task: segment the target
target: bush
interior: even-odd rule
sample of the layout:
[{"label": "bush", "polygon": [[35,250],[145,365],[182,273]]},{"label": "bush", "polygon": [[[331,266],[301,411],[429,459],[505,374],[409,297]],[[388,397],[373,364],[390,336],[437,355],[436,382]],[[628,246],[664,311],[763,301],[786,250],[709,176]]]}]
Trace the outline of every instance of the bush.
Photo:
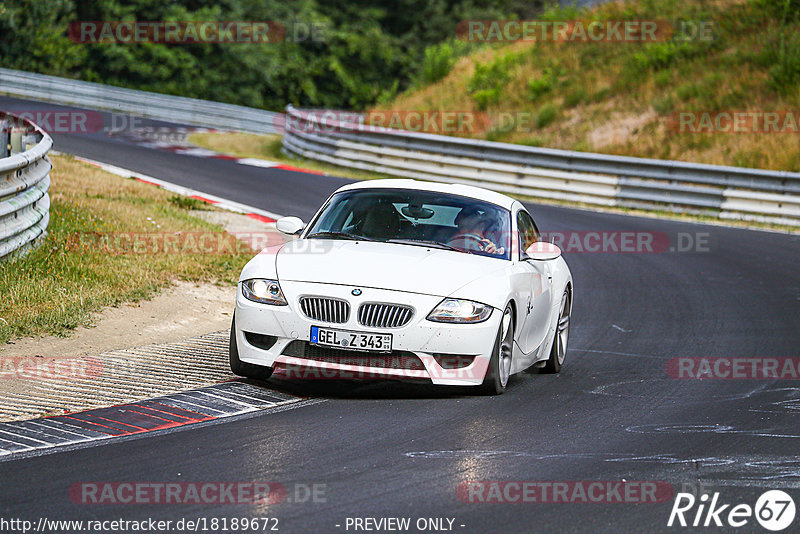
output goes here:
[{"label": "bush", "polygon": [[536,123],[536,128],[543,128],[554,122],[558,117],[559,113],[557,108],[551,104],[547,104],[541,108],[537,116]]},{"label": "bush", "polygon": [[502,90],[505,85],[510,79],[509,70],[515,65],[520,57],[514,54],[507,54],[499,57],[489,63],[485,64],[477,63],[473,74],[467,83],[467,89],[479,110],[484,110],[490,105],[498,103],[502,94]]},{"label": "bush", "polygon": [[186,196],[174,195],[167,200],[173,205],[179,208],[190,210],[196,210],[209,209],[208,205],[202,201],[198,199]]},{"label": "bush", "polygon": [[654,100],[653,105],[654,110],[661,115],[665,115],[671,112],[674,108],[674,100],[672,95],[665,95],[667,96]]},{"label": "bush", "polygon": [[702,90],[700,86],[694,83],[690,83],[681,86],[677,88],[677,95],[680,100],[685,102],[694,98],[696,98],[701,95]]},{"label": "bush", "polygon": [[800,37],[795,32],[788,36],[784,33],[781,33],[775,46],[769,47],[765,53],[768,57],[767,60],[773,65],[769,70],[771,86],[780,93],[785,94],[789,92],[797,86],[800,81]]},{"label": "bush", "polygon": [[427,47],[424,52],[424,56],[420,68],[414,83],[419,86],[438,82],[449,74],[454,66],[459,56],[464,54],[468,49],[465,42],[460,41],[456,41],[452,43],[443,43]]},{"label": "bush", "polygon": [[667,41],[669,42],[646,44],[641,51],[634,53],[630,61],[629,66],[638,71],[651,70],[660,70],[671,66],[682,59],[687,59],[697,55],[698,49],[688,42]]},{"label": "bush", "polygon": [[756,0],[755,5],[773,17],[777,17],[785,21],[797,17],[800,12],[800,0]]},{"label": "bush", "polygon": [[587,91],[582,87],[578,87],[566,95],[564,100],[564,104],[567,108],[571,108],[576,106],[588,100],[589,97]]}]

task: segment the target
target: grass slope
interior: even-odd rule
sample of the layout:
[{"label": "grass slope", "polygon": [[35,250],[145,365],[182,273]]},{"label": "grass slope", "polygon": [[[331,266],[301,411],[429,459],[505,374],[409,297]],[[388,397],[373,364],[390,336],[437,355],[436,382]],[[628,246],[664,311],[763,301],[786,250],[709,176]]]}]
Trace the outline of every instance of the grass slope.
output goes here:
[{"label": "grass slope", "polygon": [[762,111],[791,111],[800,116],[800,3],[796,0],[636,0],[605,4],[586,12],[572,8],[552,9],[542,15],[542,20],[650,20],[709,22],[713,39],[682,39],[651,43],[579,42],[520,42],[484,45],[477,51],[454,62],[453,69],[441,81],[407,92],[373,110],[402,112],[440,110],[485,112],[491,115],[505,112],[527,119],[509,127],[461,134],[491,140],[593,152],[783,170],[800,171],[800,145],[797,133],[680,133],[669,127],[671,119],[681,112]]},{"label": "grass slope", "polygon": [[243,245],[220,254],[197,252],[205,249],[185,241],[171,250],[182,253],[150,253],[108,254],[109,249],[92,246],[97,236],[130,232],[162,235],[178,235],[193,232],[218,236],[224,230],[191,215],[195,203],[134,180],[120,178],[79,162],[68,156],[52,156],[51,215],[49,234],[39,247],[24,256],[0,263],[0,345],[15,337],[45,334],[63,334],[78,326],[91,324],[91,314],[102,308],[149,298],[175,279],[234,284],[242,267],[253,254]]}]

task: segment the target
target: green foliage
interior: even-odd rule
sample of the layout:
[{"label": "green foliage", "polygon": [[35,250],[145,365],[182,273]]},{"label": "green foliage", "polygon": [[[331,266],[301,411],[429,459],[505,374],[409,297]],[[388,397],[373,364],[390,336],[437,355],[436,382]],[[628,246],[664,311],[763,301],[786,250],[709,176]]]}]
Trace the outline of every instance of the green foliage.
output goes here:
[{"label": "green foliage", "polygon": [[442,43],[442,44],[431,46],[425,49],[425,53],[418,81],[421,84],[428,84],[436,82],[444,78],[452,70],[456,60],[452,46],[448,43]]},{"label": "green foliage", "polygon": [[458,58],[468,53],[472,48],[469,44],[464,41],[456,40],[429,46],[425,48],[424,55],[419,71],[414,80],[415,85],[420,86],[437,82],[445,77],[450,73]]},{"label": "green foliage", "polygon": [[537,116],[536,121],[536,128],[543,128],[552,123],[559,117],[559,112],[558,108],[551,104],[547,104],[541,108]]},{"label": "green foliage", "polygon": [[40,72],[56,75],[67,75],[82,65],[86,58],[86,46],[71,42],[66,35],[66,29],[71,19],[72,2],[65,0],[53,0],[46,2],[35,0],[15,0],[0,3],[0,65],[6,68]]},{"label": "green foliage", "polygon": [[533,79],[528,81],[529,97],[531,101],[536,101],[541,97],[548,93],[557,85],[559,77],[564,75],[563,69],[556,67],[545,67],[541,77]]},{"label": "green foliage", "polygon": [[800,14],[800,0],[755,0],[754,4],[763,11],[770,16],[779,18],[785,21],[792,19],[796,19]]},{"label": "green foliage", "polygon": [[664,115],[668,114],[673,111],[675,104],[673,96],[670,93],[665,96],[657,99],[653,101],[653,107],[656,112],[660,114]]},{"label": "green foliage", "polygon": [[642,50],[633,54],[630,62],[630,66],[637,71],[656,70],[667,68],[677,63],[681,60],[693,57],[698,53],[698,48],[691,43],[686,41],[666,41],[668,42],[651,43],[644,45]]},{"label": "green foliage", "polygon": [[197,210],[208,209],[208,206],[202,201],[192,197],[177,195],[169,197],[168,201],[173,205],[179,208],[190,210]]},{"label": "green foliage", "polygon": [[663,71],[658,73],[654,77],[654,81],[657,87],[661,87],[661,88],[669,86],[671,83],[671,79],[672,73],[668,71]]},{"label": "green foliage", "polygon": [[479,110],[485,110],[488,106],[499,103],[503,88],[511,78],[510,72],[513,67],[522,58],[517,54],[509,53],[501,56],[486,64],[476,63],[474,73],[467,83],[467,89]]},{"label": "green foliage", "polygon": [[774,45],[766,47],[763,53],[763,62],[769,65],[770,85],[781,94],[786,94],[797,88],[800,83],[800,35],[793,33],[781,32],[773,41]]},{"label": "green foliage", "polygon": [[589,96],[586,90],[582,87],[577,87],[570,92],[565,96],[564,103],[565,107],[572,108],[577,106],[589,100]]},{"label": "green foliage", "polygon": [[685,102],[698,97],[702,92],[702,88],[700,85],[693,83],[689,83],[678,87],[676,91],[677,95],[680,100]]},{"label": "green foliage", "polygon": [[[447,75],[457,57],[467,51],[468,43],[454,42],[438,45],[452,39],[459,21],[477,19],[531,18],[541,6],[540,0],[398,0],[390,4],[380,0],[181,0],[160,3],[153,0],[0,0],[0,64],[5,67],[63,76],[133,88],[279,110],[289,103],[300,106],[362,109],[380,100],[388,100],[416,80],[428,84]],[[118,43],[88,44],[71,42],[66,32],[71,21],[278,21],[288,30],[285,40],[270,44],[230,43],[179,44],[171,43]],[[311,24],[321,29],[318,39],[302,38]]]}]

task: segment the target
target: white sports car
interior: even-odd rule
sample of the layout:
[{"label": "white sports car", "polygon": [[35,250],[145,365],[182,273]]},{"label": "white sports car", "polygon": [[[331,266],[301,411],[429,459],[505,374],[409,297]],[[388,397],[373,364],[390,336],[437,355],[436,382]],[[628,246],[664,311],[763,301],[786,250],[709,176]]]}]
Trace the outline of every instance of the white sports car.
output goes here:
[{"label": "white sports car", "polygon": [[313,371],[308,377],[372,377],[425,380],[438,385],[473,385],[490,394],[503,393],[510,375],[533,367],[559,373],[566,356],[573,290],[571,273],[557,246],[541,241],[537,225],[520,201],[473,186],[431,183],[412,180],[377,180],[356,183],[340,188],[329,198],[307,226],[297,217],[286,217],[277,221],[277,230],[300,238],[261,252],[245,266],[240,276],[230,340],[230,366],[235,375],[267,379],[275,369]]}]

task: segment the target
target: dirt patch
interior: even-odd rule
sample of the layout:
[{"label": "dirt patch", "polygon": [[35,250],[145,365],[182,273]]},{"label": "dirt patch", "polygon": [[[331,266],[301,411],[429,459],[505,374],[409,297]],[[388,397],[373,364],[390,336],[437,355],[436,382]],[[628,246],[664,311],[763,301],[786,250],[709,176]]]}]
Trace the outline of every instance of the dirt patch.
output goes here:
[{"label": "dirt patch", "polygon": [[230,324],[236,293],[236,286],[221,286],[205,283],[176,282],[173,286],[151,300],[104,309],[96,319],[96,326],[90,328],[80,327],[69,337],[48,336],[19,339],[8,343],[0,349],[0,358],[35,357],[71,357],[96,354],[145,344],[169,342],[227,328]]},{"label": "dirt patch", "polygon": [[617,113],[613,114],[609,121],[593,130],[588,134],[588,138],[593,148],[598,149],[611,145],[616,145],[628,142],[635,133],[641,130],[644,126],[657,118],[656,112],[651,108],[643,114],[633,115]]}]

